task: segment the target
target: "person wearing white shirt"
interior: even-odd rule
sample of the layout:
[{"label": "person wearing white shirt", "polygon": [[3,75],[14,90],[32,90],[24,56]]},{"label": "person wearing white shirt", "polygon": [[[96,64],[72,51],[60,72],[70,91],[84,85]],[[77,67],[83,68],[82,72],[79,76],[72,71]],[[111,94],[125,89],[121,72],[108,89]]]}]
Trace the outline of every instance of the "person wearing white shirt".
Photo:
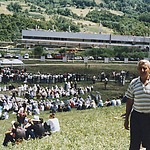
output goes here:
[{"label": "person wearing white shirt", "polygon": [[50,128],[50,130],[53,134],[55,132],[59,132],[60,130],[60,126],[58,118],[56,118],[54,113],[52,113],[51,115],[50,113],[49,120],[46,121],[47,126],[51,127]]}]

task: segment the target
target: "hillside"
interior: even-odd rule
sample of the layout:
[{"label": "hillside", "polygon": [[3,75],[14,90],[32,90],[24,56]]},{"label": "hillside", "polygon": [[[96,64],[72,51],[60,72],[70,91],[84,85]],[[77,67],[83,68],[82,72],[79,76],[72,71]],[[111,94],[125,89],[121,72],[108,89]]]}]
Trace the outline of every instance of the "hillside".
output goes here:
[{"label": "hillside", "polygon": [[124,1],[120,0],[75,0],[42,0],[44,1],[36,0],[22,0],[12,1],[2,0],[0,3],[0,19],[1,17],[0,26],[0,41],[12,41],[20,37],[20,33],[22,29],[31,28],[36,28],[36,27],[48,30],[65,31],[71,30],[73,32],[79,32],[100,33],[98,32],[105,33],[118,34],[135,35],[148,36],[150,33],[150,9],[149,0],[128,0]]}]

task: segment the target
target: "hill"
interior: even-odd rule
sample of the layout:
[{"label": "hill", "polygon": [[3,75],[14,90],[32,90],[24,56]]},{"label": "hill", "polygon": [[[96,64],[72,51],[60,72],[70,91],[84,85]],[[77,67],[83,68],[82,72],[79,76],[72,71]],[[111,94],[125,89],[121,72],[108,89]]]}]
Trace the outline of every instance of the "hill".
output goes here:
[{"label": "hill", "polygon": [[[92,150],[90,149],[99,150],[127,150],[129,146],[129,132],[123,129],[123,124],[124,120],[120,117],[125,111],[125,105],[113,107],[106,107],[93,109],[79,110],[73,109],[69,112],[64,112],[56,113],[56,117],[59,119],[60,123],[61,130],[59,133],[55,133],[50,136],[45,137],[41,139],[31,140],[24,140],[21,144],[12,146],[11,144],[5,149],[9,149],[13,150],[17,149],[28,150],[60,150],[58,149],[67,150]],[[104,101],[108,96],[113,97],[119,95],[124,92],[127,87],[128,83],[126,83],[125,87],[113,82],[109,82],[107,90],[103,89],[103,85],[101,82],[97,82],[94,86],[94,90],[99,90]],[[135,64],[127,65],[120,64],[116,65],[110,64],[111,65],[104,64],[94,65],[90,64],[90,68],[87,70],[89,74],[99,72],[99,74],[102,70],[106,71],[111,72],[115,69],[116,71],[120,71],[122,69],[127,69],[132,72],[135,72],[136,69]],[[76,66],[72,65],[69,66],[62,63],[61,67],[57,65],[52,65],[47,68],[46,72],[63,73],[67,70],[69,73],[78,71],[76,72],[82,73],[86,71],[84,68],[84,64],[82,65],[77,64]],[[9,129],[11,125],[10,125],[12,120],[16,120],[16,114],[12,114],[12,112],[9,112],[10,118],[6,120],[0,120],[0,124],[1,128],[0,133],[0,140],[3,141],[4,137],[4,133]],[[29,66],[27,67],[27,71],[31,72],[38,72],[36,71],[44,72],[45,67],[41,66],[34,65],[33,67]],[[40,117],[46,121],[49,115],[49,111],[45,111],[40,113]],[[85,86],[85,80],[80,83]],[[0,149],[4,149],[1,143]],[[28,116],[29,118],[33,118],[33,116]]]},{"label": "hill", "polygon": [[[119,0],[84,0],[53,0],[49,1],[45,0],[42,1],[38,0],[24,0],[10,1],[4,0],[0,2],[0,16],[1,20],[0,25],[0,41],[12,41],[18,38],[22,35],[20,33],[22,29],[31,28],[36,28],[36,27],[48,30],[65,31],[78,32],[103,33],[120,34],[133,35],[137,35],[146,36],[150,34],[150,15],[149,0],[129,0],[125,1]],[[29,23],[32,22],[32,24]]]},{"label": "hill", "polygon": [[[2,150],[4,149],[9,150],[9,149],[14,150],[18,149],[19,150],[55,150],[87,150],[91,149],[98,150],[127,150],[129,146],[129,132],[123,129],[123,120],[120,116],[125,110],[124,106],[119,107],[109,107],[93,109],[86,110],[82,111],[76,110],[72,110],[71,112],[67,112],[57,113],[56,116],[59,120],[61,129],[61,132],[55,133],[50,136],[43,137],[42,139],[28,140],[24,140],[21,144],[17,144],[13,146],[9,143],[9,147],[4,148],[1,143],[0,148]],[[10,118],[6,120],[0,120],[0,124],[1,128],[0,133],[0,139],[2,144],[4,137],[4,133],[9,129],[11,125],[11,121],[16,119],[16,115],[10,114]],[[45,122],[48,118],[49,112],[47,111],[40,113],[40,117],[44,119]],[[32,118],[34,116],[28,116]]]}]

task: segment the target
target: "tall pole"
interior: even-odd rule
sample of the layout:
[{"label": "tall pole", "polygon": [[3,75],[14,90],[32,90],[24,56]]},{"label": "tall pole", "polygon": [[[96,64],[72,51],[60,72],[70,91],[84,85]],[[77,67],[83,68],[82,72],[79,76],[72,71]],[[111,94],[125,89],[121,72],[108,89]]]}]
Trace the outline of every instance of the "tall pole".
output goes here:
[{"label": "tall pole", "polygon": [[103,33],[102,32],[101,22],[100,20],[99,27],[99,34]]}]

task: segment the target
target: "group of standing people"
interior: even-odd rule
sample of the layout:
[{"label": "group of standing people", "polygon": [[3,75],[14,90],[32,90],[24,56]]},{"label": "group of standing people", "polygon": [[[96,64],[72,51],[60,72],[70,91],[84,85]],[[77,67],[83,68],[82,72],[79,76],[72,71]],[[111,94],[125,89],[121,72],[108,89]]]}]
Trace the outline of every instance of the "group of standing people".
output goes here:
[{"label": "group of standing people", "polygon": [[63,73],[58,74],[44,73],[39,72],[35,73],[27,72],[27,70],[26,68],[22,69],[14,69],[10,67],[2,68],[0,66],[0,84],[1,82],[5,84],[6,84],[10,82],[17,82],[33,84],[44,83],[48,84],[53,83],[61,83],[66,82],[85,81],[92,80],[92,76],[91,78],[88,74],[72,73]]}]

